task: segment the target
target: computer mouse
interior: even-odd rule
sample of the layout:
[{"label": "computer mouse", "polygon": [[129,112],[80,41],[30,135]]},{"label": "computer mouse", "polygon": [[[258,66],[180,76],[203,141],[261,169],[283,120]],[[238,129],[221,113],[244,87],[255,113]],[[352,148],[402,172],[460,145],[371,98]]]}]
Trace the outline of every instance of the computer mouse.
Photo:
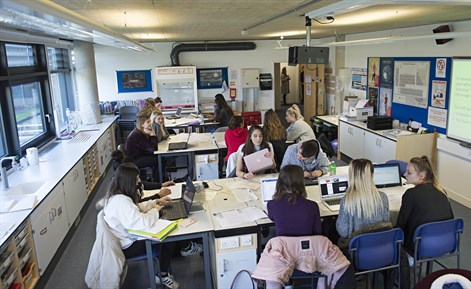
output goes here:
[{"label": "computer mouse", "polygon": [[208,183],[203,181],[202,184],[204,188],[208,188],[209,187]]}]

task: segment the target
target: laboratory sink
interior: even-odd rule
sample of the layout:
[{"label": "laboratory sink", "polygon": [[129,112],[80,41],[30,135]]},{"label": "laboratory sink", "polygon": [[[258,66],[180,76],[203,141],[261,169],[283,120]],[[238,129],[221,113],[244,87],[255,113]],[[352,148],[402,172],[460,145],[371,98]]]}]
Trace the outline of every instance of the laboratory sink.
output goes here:
[{"label": "laboratory sink", "polygon": [[26,182],[15,185],[2,193],[3,196],[12,197],[27,196],[31,196],[37,193],[40,188],[45,184],[46,184],[46,181],[29,181],[31,182]]}]

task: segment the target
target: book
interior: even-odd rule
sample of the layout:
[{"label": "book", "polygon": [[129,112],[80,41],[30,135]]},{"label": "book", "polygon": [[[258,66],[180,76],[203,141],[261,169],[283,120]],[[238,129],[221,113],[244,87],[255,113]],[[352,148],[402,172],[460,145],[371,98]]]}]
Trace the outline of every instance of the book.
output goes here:
[{"label": "book", "polygon": [[175,230],[178,226],[178,221],[172,221],[160,219],[147,231],[127,229],[130,234],[140,236],[146,238],[150,238],[154,239],[158,241],[162,241]]}]

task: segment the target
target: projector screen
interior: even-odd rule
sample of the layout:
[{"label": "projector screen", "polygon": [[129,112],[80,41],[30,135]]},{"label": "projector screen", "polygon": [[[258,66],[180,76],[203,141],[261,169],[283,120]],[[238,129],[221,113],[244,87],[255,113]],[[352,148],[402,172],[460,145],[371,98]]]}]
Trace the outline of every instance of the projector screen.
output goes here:
[{"label": "projector screen", "polygon": [[471,58],[454,58],[452,64],[451,83],[447,130],[447,136],[454,139],[470,144],[471,144]]}]

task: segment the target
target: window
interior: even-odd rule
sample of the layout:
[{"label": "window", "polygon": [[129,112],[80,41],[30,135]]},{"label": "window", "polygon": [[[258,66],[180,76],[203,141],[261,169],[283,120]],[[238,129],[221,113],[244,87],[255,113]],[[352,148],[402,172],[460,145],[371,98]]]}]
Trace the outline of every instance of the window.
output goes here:
[{"label": "window", "polygon": [[71,110],[75,110],[74,103],[74,95],[72,86],[71,71],[71,67],[69,53],[68,49],[49,47],[47,49],[49,70],[50,70],[51,91],[52,95],[54,109],[58,118],[58,123],[61,130],[65,129],[67,125],[67,119],[66,112],[68,107]]},{"label": "window", "polygon": [[0,117],[1,121],[0,128],[0,157],[7,155],[23,155],[27,147],[35,146],[39,147],[55,138],[55,129],[53,117],[52,100],[49,85],[49,77],[45,45],[6,43],[0,41]]}]

